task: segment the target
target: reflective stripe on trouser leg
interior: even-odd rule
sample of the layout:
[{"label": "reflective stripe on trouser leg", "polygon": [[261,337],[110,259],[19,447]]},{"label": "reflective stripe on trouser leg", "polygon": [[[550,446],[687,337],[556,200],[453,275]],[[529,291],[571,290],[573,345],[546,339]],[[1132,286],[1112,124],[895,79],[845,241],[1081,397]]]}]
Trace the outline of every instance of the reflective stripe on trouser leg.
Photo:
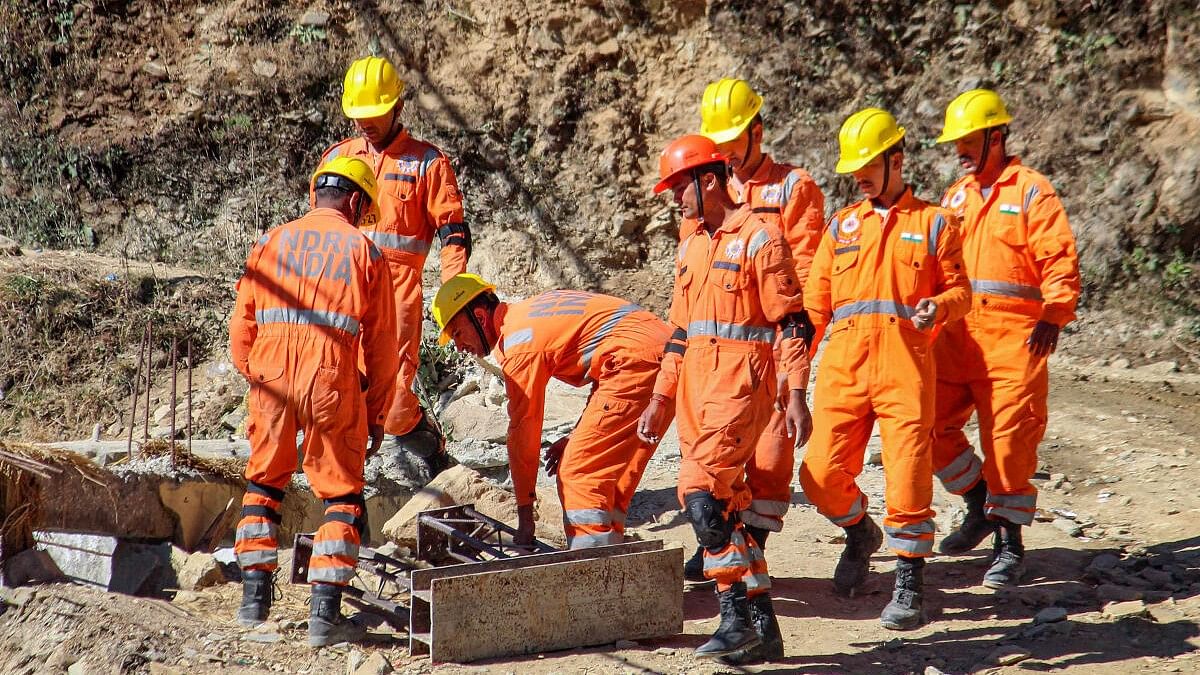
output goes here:
[{"label": "reflective stripe on trouser leg", "polygon": [[313,554],[310,560],[308,578],[309,583],[318,582],[345,586],[354,577],[361,539],[356,524],[362,513],[362,508],[355,504],[332,504],[326,508],[324,522],[314,537]]},{"label": "reflective stripe on trouser leg", "polygon": [[851,507],[847,512],[840,514],[834,514],[822,513],[834,524],[840,527],[849,527],[860,521],[866,512],[867,506],[867,499],[866,495],[860,493],[859,498],[855,500]]},{"label": "reflective stripe on trouser leg", "polygon": [[746,583],[748,595],[755,595],[770,590],[771,584],[763,551],[752,539],[745,536],[743,523],[738,522],[735,526],[728,543],[715,553],[708,549],[704,549],[704,577],[716,580],[718,591],[728,590],[735,582],[742,581]]},{"label": "reflective stripe on trouser leg", "polygon": [[244,571],[256,570],[272,572],[278,568],[277,543],[277,531],[280,520],[279,511],[282,502],[274,498],[248,489],[243,498],[242,518],[238,522],[235,538],[235,555],[240,568]]},{"label": "reflective stripe on trouser leg", "polygon": [[950,464],[943,468],[935,470],[935,474],[942,483],[946,490],[956,495],[962,495],[977,483],[981,475],[983,465],[971,446],[967,446],[962,451]]},{"label": "reflective stripe on trouser leg", "polygon": [[931,519],[897,527],[885,526],[886,546],[895,553],[922,557],[932,554],[935,526]]},{"label": "reflective stripe on trouser leg", "polygon": [[570,550],[622,543],[622,534],[614,527],[613,518],[610,512],[602,509],[573,509],[564,511],[564,528]]},{"label": "reflective stripe on trouser leg", "polygon": [[789,503],[773,500],[753,499],[748,509],[739,512],[739,517],[745,525],[757,527],[774,532],[782,532],[783,517],[787,512]]},{"label": "reflective stripe on trouser leg", "polygon": [[1001,519],[1017,525],[1030,525],[1033,521],[1037,498],[1035,494],[995,495],[988,494],[985,506],[985,512],[990,519]]}]

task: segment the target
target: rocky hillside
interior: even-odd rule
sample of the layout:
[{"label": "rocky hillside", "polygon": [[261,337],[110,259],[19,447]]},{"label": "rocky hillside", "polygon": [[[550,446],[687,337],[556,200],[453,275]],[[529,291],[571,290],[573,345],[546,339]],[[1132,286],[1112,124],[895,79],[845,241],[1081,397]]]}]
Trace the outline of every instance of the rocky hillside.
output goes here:
[{"label": "rocky hillside", "polygon": [[979,85],[1000,88],[1015,112],[1014,144],[1023,157],[1052,176],[1072,213],[1093,291],[1118,279],[1124,262],[1155,271],[1171,262],[1192,263],[1200,235],[1200,19],[1193,2],[1061,2],[1030,0],[951,5],[890,1],[871,4],[826,0],[813,3],[678,0],[528,1],[377,3],[224,0],[224,2],[48,2],[0,5],[3,87],[0,120],[11,133],[0,158],[0,231],[28,244],[95,248],[135,258],[212,264],[234,271],[254,233],[302,210],[304,181],[323,146],[350,132],[336,105],[342,71],[354,56],[375,51],[399,63],[408,82],[407,119],[416,132],[441,144],[457,161],[478,243],[477,269],[514,284],[613,286],[637,295],[654,293],[636,272],[665,259],[673,234],[672,215],[649,194],[656,153],[667,138],[695,127],[699,95],[708,80],[724,74],[746,77],[766,95],[767,138],[774,153],[807,166],[829,194],[831,207],[851,198],[853,186],[832,176],[835,132],[843,116],[866,103],[890,106],[911,132],[916,185],[932,197],[956,170],[950,153],[932,144],[944,104],[959,90]]},{"label": "rocky hillside", "polygon": [[[462,182],[476,243],[472,267],[516,294],[560,285],[605,289],[663,310],[676,222],[665,201],[651,196],[658,151],[669,138],[697,127],[699,98],[706,82],[725,74],[746,78],[765,95],[766,138],[774,155],[805,165],[826,191],[830,209],[853,198],[853,183],[833,176],[836,130],[844,117],[865,104],[889,106],[909,130],[911,178],[923,195],[935,198],[957,170],[950,149],[933,144],[946,102],[966,87],[989,86],[1003,91],[1014,114],[1013,147],[1026,161],[1049,174],[1068,207],[1082,250],[1088,309],[1145,307],[1177,335],[1200,339],[1200,274],[1196,274],[1200,217],[1200,11],[1188,0],[1094,2],[1035,0],[959,3],[705,0],[473,0],[395,3],[292,0],[46,1],[0,3],[0,127],[8,132],[0,154],[0,232],[28,247],[83,249],[115,258],[163,262],[204,272],[200,283],[221,286],[218,315],[228,311],[228,287],[256,234],[304,211],[306,181],[322,148],[353,131],[338,107],[341,77],[351,59],[370,52],[391,57],[408,83],[405,118],[416,134],[438,143],[452,156]],[[27,373],[39,366],[2,357],[0,371]],[[20,309],[20,293],[0,283],[0,298]]]}]

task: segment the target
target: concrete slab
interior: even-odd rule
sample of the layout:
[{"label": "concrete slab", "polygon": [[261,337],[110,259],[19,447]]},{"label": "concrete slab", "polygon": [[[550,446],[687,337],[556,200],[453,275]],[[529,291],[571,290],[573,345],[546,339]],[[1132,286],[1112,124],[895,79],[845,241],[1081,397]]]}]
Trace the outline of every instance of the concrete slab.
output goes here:
[{"label": "concrete slab", "polygon": [[171,549],[169,544],[149,544],[132,542],[108,536],[70,532],[35,531],[33,535],[36,549],[44,551],[67,578],[109,591],[135,595],[143,591],[147,581],[164,567],[169,565]]}]

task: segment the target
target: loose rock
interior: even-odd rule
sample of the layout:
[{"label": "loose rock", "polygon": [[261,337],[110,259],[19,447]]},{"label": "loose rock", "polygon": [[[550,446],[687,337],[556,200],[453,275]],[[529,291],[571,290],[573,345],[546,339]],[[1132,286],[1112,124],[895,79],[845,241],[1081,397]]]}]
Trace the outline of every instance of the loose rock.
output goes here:
[{"label": "loose rock", "polygon": [[1122,602],[1113,602],[1106,605],[1102,612],[1103,616],[1116,620],[1128,617],[1146,616],[1147,608],[1144,602],[1140,600],[1133,600]]},{"label": "loose rock", "polygon": [[1034,624],[1042,624],[1058,622],[1066,619],[1068,615],[1067,609],[1060,607],[1047,607],[1037,613],[1034,619]]},{"label": "loose rock", "polygon": [[394,667],[386,657],[382,653],[376,652],[369,657],[360,665],[349,674],[352,675],[388,675],[394,672]]},{"label": "loose rock", "polygon": [[988,662],[1003,666],[1015,664],[1028,658],[1032,655],[1029,651],[1019,647],[1008,645],[1010,646],[1002,646],[993,651],[988,658]]}]

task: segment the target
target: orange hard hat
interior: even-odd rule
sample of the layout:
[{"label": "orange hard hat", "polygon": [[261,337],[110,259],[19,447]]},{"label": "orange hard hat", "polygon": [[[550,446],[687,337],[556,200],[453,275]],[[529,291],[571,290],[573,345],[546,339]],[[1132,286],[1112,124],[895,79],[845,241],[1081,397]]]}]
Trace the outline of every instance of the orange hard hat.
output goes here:
[{"label": "orange hard hat", "polygon": [[701,135],[692,134],[683,136],[671,142],[663,151],[659,160],[660,181],[654,186],[653,193],[658,194],[668,189],[673,179],[677,174],[702,166],[714,163],[726,163],[726,159],[718,150],[717,145],[710,139]]}]

